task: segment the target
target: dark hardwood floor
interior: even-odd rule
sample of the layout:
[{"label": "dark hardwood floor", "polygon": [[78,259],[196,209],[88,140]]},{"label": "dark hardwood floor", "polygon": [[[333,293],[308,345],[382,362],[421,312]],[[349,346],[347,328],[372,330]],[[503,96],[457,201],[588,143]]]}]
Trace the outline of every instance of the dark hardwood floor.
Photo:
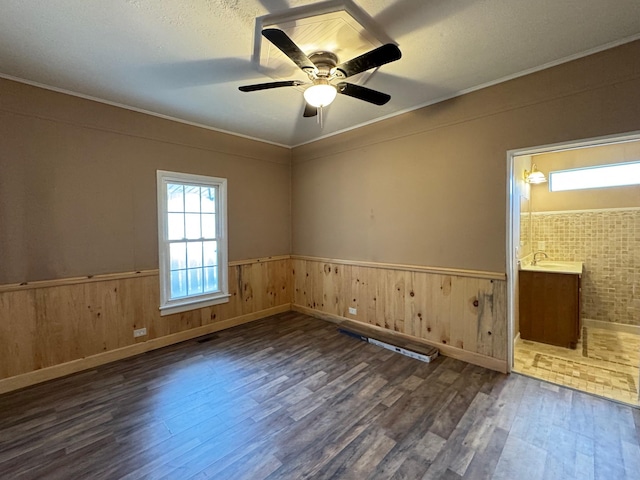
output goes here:
[{"label": "dark hardwood floor", "polygon": [[144,478],[191,479],[389,479],[393,478],[416,479],[636,479],[640,478],[640,413],[632,408],[514,374],[507,376],[448,358],[426,364],[340,334],[335,325],[295,313],[287,313],[5,395],[0,396],[0,477],[4,479],[140,479]]}]

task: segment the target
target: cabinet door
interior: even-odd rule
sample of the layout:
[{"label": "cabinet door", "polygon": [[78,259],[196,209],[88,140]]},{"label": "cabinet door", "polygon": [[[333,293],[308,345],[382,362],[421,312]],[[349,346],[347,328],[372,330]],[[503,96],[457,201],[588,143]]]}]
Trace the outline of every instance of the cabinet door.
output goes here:
[{"label": "cabinet door", "polygon": [[541,272],[520,271],[520,326],[521,338],[564,347],[575,348],[579,335],[579,275]]}]

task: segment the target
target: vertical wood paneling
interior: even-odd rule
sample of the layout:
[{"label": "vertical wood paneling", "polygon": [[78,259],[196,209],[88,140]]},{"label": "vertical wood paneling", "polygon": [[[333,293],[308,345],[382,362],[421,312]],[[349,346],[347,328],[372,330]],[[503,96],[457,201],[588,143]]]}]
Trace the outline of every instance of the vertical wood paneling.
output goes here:
[{"label": "vertical wood paneling", "polygon": [[[159,308],[159,278],[154,275],[0,292],[0,378],[7,378],[155,339],[290,303],[290,259],[284,259],[229,267],[230,298],[228,303],[160,317]],[[133,339],[133,329],[147,327],[148,335]]]},{"label": "vertical wood paneling", "polygon": [[314,308],[313,289],[313,270],[308,268],[313,266],[306,265],[308,263],[300,260],[300,274],[302,278],[302,288],[303,290],[302,295],[302,299],[304,303],[305,301],[308,308]]},{"label": "vertical wood paneling", "polygon": [[492,317],[493,309],[493,296],[490,286],[485,285],[481,285],[479,290],[478,297],[479,306],[478,311],[477,347],[477,353],[479,353],[490,356],[492,352],[492,346],[493,342],[491,337],[492,333],[493,321]]},{"label": "vertical wood paneling", "polygon": [[377,304],[377,309],[378,313],[382,319],[381,326],[390,330],[394,330],[394,313],[393,309],[394,303],[394,272],[390,270],[386,270],[379,278],[379,300]]},{"label": "vertical wood paneling", "polygon": [[264,305],[267,292],[265,290],[266,285],[262,282],[267,282],[267,277],[264,263],[255,263],[250,266],[250,273],[248,280],[250,286],[251,284],[253,295],[247,306],[248,308],[247,313],[255,311],[256,306]]},{"label": "vertical wood paneling", "polygon": [[291,274],[291,269],[290,260],[285,261],[271,262],[275,264],[268,270],[275,276],[274,285],[274,300],[272,306],[281,305],[287,303],[291,303],[291,289],[293,288],[293,284]]},{"label": "vertical wood paneling", "polygon": [[387,279],[391,282],[390,289],[391,294],[388,302],[389,308],[387,309],[390,313],[386,315],[387,321],[390,323],[385,327],[398,332],[405,332],[405,276],[403,271],[397,270],[389,270]]},{"label": "vertical wood paneling", "polygon": [[232,318],[247,309],[242,295],[244,283],[242,279],[243,273],[249,265],[237,265],[229,268],[228,280],[229,284],[229,293],[230,297],[228,302],[213,306],[204,308],[200,310],[200,321],[201,325],[211,324],[228,318]]},{"label": "vertical wood paneling", "polygon": [[364,267],[356,266],[351,266],[351,279],[350,284],[351,286],[349,298],[351,307],[356,308],[356,316],[348,315],[349,318],[354,318],[364,323],[367,323],[367,311],[365,306],[366,304],[364,300],[366,297],[366,271]]},{"label": "vertical wood paneling", "polygon": [[[317,310],[324,313],[352,319],[418,338],[498,359],[506,359],[506,281],[445,274],[403,270],[395,268],[378,268],[354,265],[346,265],[320,261],[295,259],[293,263],[294,275],[294,304]],[[348,314],[349,305],[357,308],[357,315]]]},{"label": "vertical wood paneling", "polygon": [[464,349],[464,337],[465,317],[464,312],[466,308],[467,299],[465,297],[467,281],[469,279],[465,278],[458,281],[452,282],[451,289],[449,335],[450,343],[453,347]]},{"label": "vertical wood paneling", "polygon": [[[292,302],[318,311],[352,319],[418,338],[499,359],[506,359],[506,285],[504,281],[405,270],[296,259],[271,261],[232,266],[229,270],[230,299],[227,303],[192,311],[161,317],[159,313],[159,283],[156,275],[0,292],[0,378],[6,378],[208,325]],[[133,339],[133,329],[147,327],[148,336]],[[356,307],[357,313],[350,316],[348,307]]]},{"label": "vertical wood paneling", "polygon": [[373,268],[367,268],[368,288],[368,305],[367,314],[369,323],[380,327],[384,327],[384,308],[382,295],[383,291],[382,284],[384,278]]},{"label": "vertical wood paneling", "polygon": [[493,350],[491,356],[498,359],[507,360],[507,319],[506,315],[507,305],[506,282],[491,280],[493,287],[493,331],[492,336],[493,342],[492,346]]},{"label": "vertical wood paneling", "polygon": [[407,335],[417,336],[415,327],[418,318],[417,315],[418,311],[414,287],[414,282],[415,272],[404,272],[405,282],[405,303],[404,310],[405,314],[404,331]]},{"label": "vertical wood paneling", "polygon": [[314,292],[322,288],[314,288],[314,282],[316,278],[316,275],[314,275],[314,271],[317,266],[316,264],[307,264],[305,261],[305,287],[307,303],[309,308],[315,308],[316,304],[315,303]]},{"label": "vertical wood paneling", "polygon": [[12,295],[0,295],[0,378],[5,378],[19,374],[25,369],[34,370],[38,367],[36,363],[36,315],[35,290],[14,291]]},{"label": "vertical wood paneling", "polygon": [[323,282],[322,280],[323,288],[322,304],[324,307],[324,311],[337,315],[339,311],[339,307],[338,306],[340,293],[341,283],[338,270],[338,265],[334,266],[331,264],[323,264],[322,268],[323,272]]},{"label": "vertical wood paneling", "polygon": [[248,265],[240,270],[240,277],[242,281],[241,293],[242,304],[242,308],[241,312],[244,314],[251,312],[253,308],[255,294],[253,281],[256,276],[255,269],[255,264]]},{"label": "vertical wood paneling", "polygon": [[82,334],[85,348],[84,356],[91,355],[110,350],[126,345],[126,336],[133,330],[124,322],[116,322],[110,323],[108,319],[123,318],[122,306],[118,299],[118,291],[120,287],[120,281],[116,280],[102,283],[88,283],[83,285],[83,294],[88,316],[83,323]]},{"label": "vertical wood paneling", "polygon": [[480,284],[483,280],[472,278],[466,278],[464,284],[465,309],[463,319],[463,348],[470,351],[477,352],[478,322],[478,308],[479,304],[478,299]]},{"label": "vertical wood paneling", "polygon": [[324,302],[324,274],[325,276],[324,264],[319,262],[315,262],[311,265],[310,272],[310,277],[312,277],[313,285],[312,291],[313,297],[313,302],[314,308],[320,309],[324,311],[325,307]]},{"label": "vertical wood paneling", "polygon": [[336,294],[338,297],[338,315],[343,316],[343,317],[348,315],[348,309],[351,305],[352,300],[352,296],[350,295],[343,294],[343,292],[349,292],[351,284],[351,272],[352,268],[351,265],[336,265],[334,269],[338,269],[338,278],[341,284],[336,290]]},{"label": "vertical wood paneling", "polygon": [[436,277],[439,289],[433,289],[434,297],[433,311],[435,315],[435,329],[436,333],[435,338],[439,343],[450,344],[450,339],[449,330],[451,319],[451,304],[452,278],[450,275],[440,275]]},{"label": "vertical wood paneling", "polygon": [[81,358],[83,354],[81,348],[83,339],[79,334],[79,325],[85,317],[85,308],[83,294],[84,286],[72,285],[49,289],[39,289],[35,290],[36,300],[36,368],[41,368],[70,361],[75,358]]},{"label": "vertical wood paneling", "polygon": [[308,303],[306,297],[306,285],[305,280],[306,270],[305,268],[307,263],[300,260],[292,260],[292,272],[293,288],[292,303],[308,307]]},{"label": "vertical wood paneling", "polygon": [[430,339],[430,333],[432,330],[430,325],[429,304],[430,297],[428,293],[431,286],[427,283],[428,275],[421,272],[413,272],[414,277],[413,286],[415,297],[415,302],[417,311],[415,320],[414,331],[414,336],[419,338]]},{"label": "vertical wood paneling", "polygon": [[437,334],[437,328],[439,313],[437,309],[440,294],[441,280],[439,276],[430,275],[425,273],[421,273],[422,279],[419,283],[421,287],[418,294],[424,297],[422,318],[425,320],[422,323],[422,333],[425,338],[435,342],[439,341]]}]

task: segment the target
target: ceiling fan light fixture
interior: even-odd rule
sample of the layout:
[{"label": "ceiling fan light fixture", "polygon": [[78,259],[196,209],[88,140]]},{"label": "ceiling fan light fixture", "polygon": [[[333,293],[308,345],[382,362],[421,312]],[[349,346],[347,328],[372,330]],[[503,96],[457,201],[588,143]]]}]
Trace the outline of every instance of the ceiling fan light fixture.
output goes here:
[{"label": "ceiling fan light fixture", "polygon": [[[330,105],[338,93],[358,99],[376,105],[385,105],[391,97],[385,94],[354,83],[343,82],[342,79],[357,75],[397,60],[401,58],[401,53],[398,47],[392,43],[388,43],[367,52],[346,62],[338,64],[338,57],[333,52],[322,50],[316,51],[308,55],[303,52],[283,30],[275,28],[262,29],[261,34],[305,73],[311,81],[311,85],[304,90],[303,94],[306,102],[303,117],[312,117],[317,116],[318,123],[322,126],[322,113],[323,107]],[[299,86],[306,83],[296,80],[288,80],[263,83],[259,84],[238,86],[239,90],[243,92],[250,92],[290,86]],[[341,80],[336,85],[330,82],[337,79]]]},{"label": "ceiling fan light fixture", "polygon": [[332,85],[328,83],[318,83],[307,88],[304,92],[304,98],[309,105],[319,108],[327,106],[333,102],[337,94],[337,89]]}]

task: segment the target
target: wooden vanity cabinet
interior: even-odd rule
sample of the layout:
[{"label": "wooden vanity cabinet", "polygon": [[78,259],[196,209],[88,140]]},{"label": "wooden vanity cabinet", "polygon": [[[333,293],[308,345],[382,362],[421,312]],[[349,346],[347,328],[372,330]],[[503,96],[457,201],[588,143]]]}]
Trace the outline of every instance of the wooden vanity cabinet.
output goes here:
[{"label": "wooden vanity cabinet", "polygon": [[575,349],[581,333],[580,304],[580,274],[573,274],[520,270],[519,275],[519,311],[520,335],[522,339]]}]

